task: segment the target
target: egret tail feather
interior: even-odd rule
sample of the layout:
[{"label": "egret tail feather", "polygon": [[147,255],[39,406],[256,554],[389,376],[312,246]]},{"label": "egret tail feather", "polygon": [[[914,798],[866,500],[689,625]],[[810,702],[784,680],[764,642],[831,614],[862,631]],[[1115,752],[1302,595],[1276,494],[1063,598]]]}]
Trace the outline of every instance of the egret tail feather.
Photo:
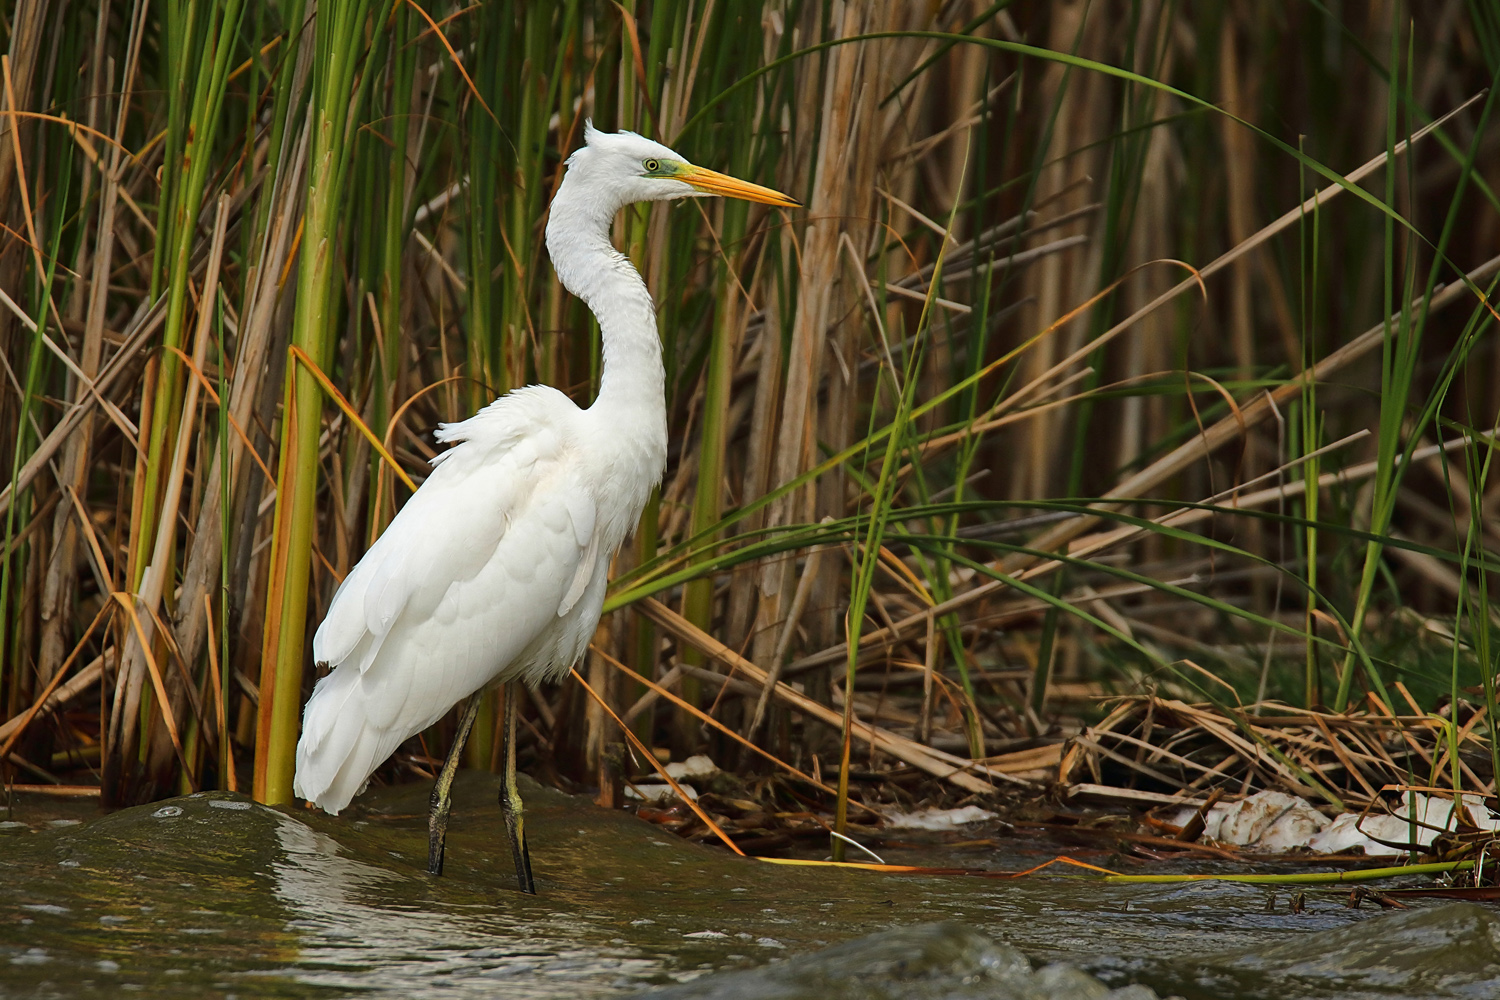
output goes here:
[{"label": "egret tail feather", "polygon": [[319,681],[305,709],[302,735],[297,748],[293,793],[331,814],[336,815],[367,785],[370,775],[399,745],[401,734],[371,726],[368,721],[369,713],[364,703],[366,689],[357,670],[336,671]]}]

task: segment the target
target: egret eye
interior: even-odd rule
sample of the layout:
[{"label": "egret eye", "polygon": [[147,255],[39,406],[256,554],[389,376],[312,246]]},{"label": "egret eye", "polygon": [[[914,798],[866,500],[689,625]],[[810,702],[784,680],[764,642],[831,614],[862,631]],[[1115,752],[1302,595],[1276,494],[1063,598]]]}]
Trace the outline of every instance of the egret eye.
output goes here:
[{"label": "egret eye", "polygon": [[643,166],[646,172],[651,173],[657,172],[660,168],[660,161],[656,159],[652,158],[643,161]]}]

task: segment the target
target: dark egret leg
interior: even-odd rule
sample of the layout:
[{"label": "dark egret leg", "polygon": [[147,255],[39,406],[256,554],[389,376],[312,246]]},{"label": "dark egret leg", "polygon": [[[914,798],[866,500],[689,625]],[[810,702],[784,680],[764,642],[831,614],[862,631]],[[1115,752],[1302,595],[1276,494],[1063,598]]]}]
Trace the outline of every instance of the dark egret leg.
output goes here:
[{"label": "dark egret leg", "polygon": [[465,706],[453,744],[441,769],[431,794],[429,818],[429,844],[428,873],[440,876],[443,871],[446,833],[451,806],[451,788],[464,748],[473,726],[484,691],[480,690],[472,696]]},{"label": "dark egret leg", "polygon": [[523,806],[516,780],[516,751],[515,728],[518,715],[519,681],[505,684],[504,692],[505,708],[503,730],[503,745],[504,763],[499,799],[512,851],[518,885],[522,892],[535,895],[536,891],[524,830]]}]

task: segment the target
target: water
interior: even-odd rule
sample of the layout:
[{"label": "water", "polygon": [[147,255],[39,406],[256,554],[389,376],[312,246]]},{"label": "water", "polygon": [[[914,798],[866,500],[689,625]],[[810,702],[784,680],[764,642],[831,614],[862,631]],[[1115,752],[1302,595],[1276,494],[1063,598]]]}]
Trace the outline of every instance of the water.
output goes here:
[{"label": "water", "polygon": [[[0,834],[0,996],[9,997],[303,997],[524,998],[650,995],[677,998],[1006,998],[1095,997],[1280,998],[1290,996],[1429,998],[1500,996],[1500,918],[1480,905],[1416,901],[1408,912],[1345,909],[1342,893],[1309,893],[1308,912],[1296,916],[1267,889],[1227,884],[1108,886],[1075,878],[986,879],[918,877],[768,865],[681,841],[633,817],[527,783],[528,825],[539,896],[517,894],[490,777],[467,773],[459,781],[445,877],[425,875],[425,787],[388,790],[342,817],[267,808],[224,793],[204,793],[65,825],[29,816],[24,804]],[[1005,849],[912,848],[887,852],[886,860],[1000,869],[1026,868],[1060,852],[1055,844],[1003,841]]]}]

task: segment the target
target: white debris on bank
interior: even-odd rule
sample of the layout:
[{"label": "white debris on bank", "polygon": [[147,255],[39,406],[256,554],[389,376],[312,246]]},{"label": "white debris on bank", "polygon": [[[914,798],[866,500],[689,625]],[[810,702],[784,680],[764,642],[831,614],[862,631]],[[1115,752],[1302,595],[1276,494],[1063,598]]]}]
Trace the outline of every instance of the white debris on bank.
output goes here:
[{"label": "white debris on bank", "polygon": [[[1412,803],[1404,799],[1393,815],[1367,815],[1361,820],[1357,814],[1345,813],[1335,818],[1309,845],[1312,850],[1324,853],[1360,848],[1368,855],[1394,855],[1402,852],[1377,841],[1404,844],[1414,842],[1424,847],[1429,846],[1442,832],[1455,830],[1458,821],[1452,800],[1414,793]],[[1500,818],[1491,813],[1478,796],[1462,796],[1469,822],[1480,830],[1494,832],[1500,829]]]},{"label": "white debris on bank", "polygon": [[[667,763],[664,768],[667,774],[680,785],[690,800],[697,801],[698,791],[693,784],[701,784],[719,773],[719,769],[710,758],[704,755],[694,755],[684,761]],[[677,794],[669,784],[655,782],[626,785],[625,798],[652,804],[663,804],[677,801]]]},{"label": "white debris on bank", "polygon": [[[1457,829],[1453,800],[1413,793],[1403,797],[1400,805],[1389,813],[1372,811],[1364,814],[1346,812],[1330,820],[1301,798],[1277,791],[1263,791],[1233,803],[1215,805],[1206,813],[1204,838],[1274,854],[1304,848],[1321,854],[1361,850],[1368,856],[1391,856],[1404,853],[1400,845],[1414,843],[1426,848],[1443,832]],[[1478,796],[1461,796],[1471,825],[1490,832],[1500,831],[1500,816],[1493,815]],[[1191,807],[1182,809],[1167,821],[1184,827],[1198,811]]]},{"label": "white debris on bank", "polygon": [[[625,789],[625,798],[652,804],[660,804],[678,801],[677,792],[669,785],[662,783],[653,783],[629,785]],[[681,785],[682,789],[689,799],[696,801],[698,797],[697,791],[690,785]]]},{"label": "white debris on bank", "polygon": [[[1216,805],[1206,814],[1204,836],[1209,839],[1239,846],[1251,846],[1270,852],[1280,852],[1304,845],[1328,824],[1329,820],[1301,798],[1277,791],[1264,791],[1237,802]],[[1185,825],[1197,811],[1186,809],[1170,821],[1177,825]]]},{"label": "white debris on bank", "polygon": [[955,809],[930,808],[910,813],[893,812],[886,815],[886,825],[893,828],[929,830],[951,830],[968,824],[980,822],[996,818],[997,814],[974,806],[969,806]]},{"label": "white debris on bank", "polygon": [[681,762],[672,762],[665,765],[665,772],[677,782],[690,781],[694,779],[709,778],[718,773],[719,769],[710,758],[704,755],[694,755]]}]

